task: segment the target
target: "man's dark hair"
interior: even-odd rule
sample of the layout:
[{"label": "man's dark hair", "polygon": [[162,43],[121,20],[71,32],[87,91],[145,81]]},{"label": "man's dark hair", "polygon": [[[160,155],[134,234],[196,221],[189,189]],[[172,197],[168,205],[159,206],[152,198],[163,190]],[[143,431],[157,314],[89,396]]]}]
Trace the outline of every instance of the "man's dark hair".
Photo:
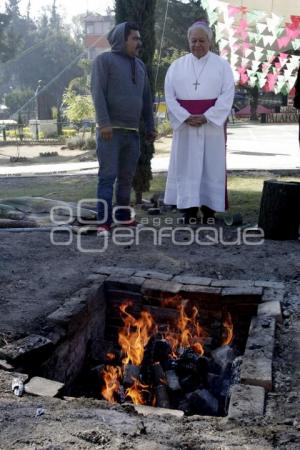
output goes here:
[{"label": "man's dark hair", "polygon": [[132,30],[139,31],[139,28],[137,24],[132,22],[127,22],[125,26],[125,33],[124,38],[125,36],[125,40],[126,42],[128,38],[130,33]]}]

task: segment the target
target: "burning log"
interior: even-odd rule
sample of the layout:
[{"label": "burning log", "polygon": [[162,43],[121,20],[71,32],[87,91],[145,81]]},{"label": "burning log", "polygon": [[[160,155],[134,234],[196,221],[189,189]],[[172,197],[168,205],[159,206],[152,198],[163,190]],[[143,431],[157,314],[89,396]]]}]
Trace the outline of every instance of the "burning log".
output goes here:
[{"label": "burning log", "polygon": [[186,393],[190,393],[194,391],[198,388],[203,386],[199,381],[198,375],[197,374],[193,374],[181,379],[180,378],[180,383],[182,390]]},{"label": "burning log", "polygon": [[192,393],[187,396],[189,401],[190,407],[190,412],[193,414],[214,415],[218,415],[219,405],[218,401],[207,389],[198,389]]},{"label": "burning log", "polygon": [[124,384],[129,386],[133,384],[135,379],[138,379],[140,372],[140,367],[137,366],[132,364],[128,364],[124,366],[124,371],[123,382]]},{"label": "burning log", "polygon": [[195,374],[198,378],[198,382],[205,385],[207,382],[208,362],[207,358],[199,355],[193,349],[189,348],[184,351],[182,355],[178,361],[178,367],[177,372],[179,376],[183,378],[188,377]]},{"label": "burning log", "polygon": [[164,339],[157,339],[154,344],[153,351],[153,361],[155,362],[164,363],[168,360],[170,355],[172,351],[171,347],[168,341]]},{"label": "burning log", "polygon": [[170,402],[168,394],[166,385],[162,384],[161,384],[156,387],[156,398],[157,406],[163,408],[170,408]]}]

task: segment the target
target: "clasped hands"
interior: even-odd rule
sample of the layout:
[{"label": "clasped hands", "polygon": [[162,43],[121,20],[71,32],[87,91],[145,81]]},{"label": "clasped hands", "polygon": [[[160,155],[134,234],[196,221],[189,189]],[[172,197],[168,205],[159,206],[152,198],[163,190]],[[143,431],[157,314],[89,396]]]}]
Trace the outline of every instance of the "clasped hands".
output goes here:
[{"label": "clasped hands", "polygon": [[204,124],[207,123],[207,120],[205,116],[203,115],[190,115],[185,121],[186,124],[193,127],[199,127]]}]

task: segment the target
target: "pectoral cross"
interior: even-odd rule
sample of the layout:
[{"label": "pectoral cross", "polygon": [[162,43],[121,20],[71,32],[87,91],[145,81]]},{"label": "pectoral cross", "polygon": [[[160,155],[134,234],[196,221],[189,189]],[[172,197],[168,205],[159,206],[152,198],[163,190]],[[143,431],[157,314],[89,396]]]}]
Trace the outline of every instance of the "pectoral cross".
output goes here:
[{"label": "pectoral cross", "polygon": [[200,84],[197,79],[195,83],[192,84],[195,86],[195,90],[197,90],[197,87],[201,85]]}]

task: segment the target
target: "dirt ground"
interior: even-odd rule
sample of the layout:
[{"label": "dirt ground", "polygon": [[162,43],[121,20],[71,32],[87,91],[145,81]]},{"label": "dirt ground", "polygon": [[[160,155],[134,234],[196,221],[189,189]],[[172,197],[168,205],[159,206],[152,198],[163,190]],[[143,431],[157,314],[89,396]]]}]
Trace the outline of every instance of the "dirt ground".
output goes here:
[{"label": "dirt ground", "polygon": [[[16,233],[0,230],[0,338],[9,340],[29,333],[45,331],[44,319],[75,291],[84,286],[86,277],[101,265],[149,269],[176,274],[200,275],[217,279],[239,279],[283,281],[287,287],[283,306],[284,320],[282,326],[278,324],[274,366],[274,391],[267,396],[266,413],[264,419],[246,420],[240,423],[230,422],[223,418],[207,418],[196,416],[180,420],[173,418],[142,417],[120,406],[109,407],[103,402],[81,399],[66,401],[25,396],[19,399],[11,394],[0,381],[0,449],[40,450],[81,449],[185,450],[210,449],[300,449],[300,241],[277,242],[268,240],[259,245],[226,245],[222,243],[175,245],[166,237],[160,246],[154,246],[150,235],[143,238],[139,246],[135,244],[119,246],[110,243],[106,251],[97,253],[101,243],[95,235],[82,236],[82,246],[94,252],[84,253],[79,251],[76,239],[68,246],[52,245],[48,232]],[[36,409],[41,405],[45,411],[41,417],[35,417]],[[225,235],[228,240],[233,240],[236,230],[232,230]],[[179,239],[181,244],[186,243],[183,233]],[[59,239],[68,239],[64,234]]]}]

